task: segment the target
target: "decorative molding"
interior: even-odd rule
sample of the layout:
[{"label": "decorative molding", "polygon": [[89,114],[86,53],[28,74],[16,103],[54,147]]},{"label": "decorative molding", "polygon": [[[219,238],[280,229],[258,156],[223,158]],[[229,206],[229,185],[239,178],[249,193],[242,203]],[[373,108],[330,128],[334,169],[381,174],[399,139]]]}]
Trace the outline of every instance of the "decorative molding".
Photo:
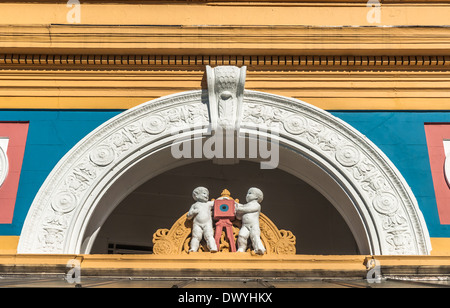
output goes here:
[{"label": "decorative molding", "polygon": [[9,160],[6,152],[0,145],[0,187],[2,186],[6,179],[9,171]]},{"label": "decorative molding", "polygon": [[434,195],[436,199],[437,213],[439,217],[439,221],[441,225],[450,225],[450,212],[448,211],[448,207],[450,196],[450,141],[450,123],[425,123],[424,128],[427,142],[428,154],[432,179],[434,190]]},{"label": "decorative molding", "polygon": [[[173,131],[190,129],[189,138],[198,133],[199,118],[206,126],[211,122],[207,112],[208,96],[206,91],[198,90],[166,96],[143,104],[124,112],[105,123],[88,135],[64,156],[45,181],[31,206],[23,227],[18,248],[18,253],[79,253],[87,231],[89,221],[102,221],[99,217],[89,219],[99,203],[98,197],[107,192],[107,188],[129,167],[136,164],[144,157],[149,157],[177,139]],[[301,157],[311,157],[329,177],[334,179],[351,199],[360,201],[351,201],[357,215],[347,218],[353,222],[361,221],[367,232],[366,237],[373,253],[422,255],[431,252],[430,240],[424,219],[413,194],[397,169],[381,151],[364,136],[348,125],[325,111],[298,100],[271,94],[246,90],[244,94],[241,128],[259,134],[258,125],[279,129],[280,135],[280,145],[286,145]],[[162,161],[154,160],[159,168],[164,168]],[[99,226],[88,227],[97,231]]]},{"label": "decorative molding", "polygon": [[246,73],[246,66],[239,68],[235,66],[219,66],[212,69],[208,64],[206,67],[208,88],[210,120],[213,132],[214,131],[219,128],[224,129],[239,129],[240,121],[242,118],[242,103]]},{"label": "decorative molding", "polygon": [[29,123],[21,121],[13,122],[6,121],[4,122],[0,122],[0,201],[1,206],[0,219],[0,224],[4,224],[7,225],[12,223],[13,219],[16,215],[15,210],[17,197],[21,195],[18,194],[19,183],[21,176],[28,131]]},{"label": "decorative molding", "polygon": [[450,189],[450,140],[444,140],[445,159],[444,166],[444,173],[447,185],[448,185]]},{"label": "decorative molding", "polygon": [[[418,227],[424,223],[413,216],[408,216],[415,211],[414,199],[406,195],[407,191],[400,192],[399,188],[404,185],[400,179],[394,175],[393,170],[389,168],[387,158],[380,155],[381,151],[375,151],[372,145],[363,142],[347,127],[343,125],[338,129],[331,119],[324,118],[323,114],[298,112],[302,109],[291,106],[291,110],[285,109],[286,102],[272,98],[262,99],[259,93],[249,93],[245,96],[247,101],[258,101],[258,103],[245,104],[242,126],[247,128],[262,125],[272,130],[283,131],[293,136],[299,141],[306,144],[314,151],[327,155],[331,159],[341,172],[345,172],[353,184],[358,186],[358,192],[363,195],[371,212],[372,218],[378,221],[380,236],[386,242],[382,243],[385,248],[385,254],[415,254],[415,236],[408,224],[412,224]],[[392,178],[387,175],[393,174]]]},{"label": "decorative molding", "polygon": [[141,55],[77,55],[63,54],[59,55],[45,54],[38,55],[34,54],[0,54],[0,69],[26,67],[37,69],[47,68],[54,69],[62,68],[75,69],[89,68],[116,69],[125,68],[130,66],[136,69],[150,69],[154,67],[171,67],[203,69],[207,65],[211,66],[228,65],[247,66],[253,68],[266,68],[278,70],[310,68],[323,69],[344,68],[365,69],[369,68],[374,69],[388,68],[401,69],[428,69],[433,68],[450,69],[450,56],[424,55],[410,55],[376,56],[362,55],[358,56],[346,55],[300,55],[296,56],[256,55]]}]

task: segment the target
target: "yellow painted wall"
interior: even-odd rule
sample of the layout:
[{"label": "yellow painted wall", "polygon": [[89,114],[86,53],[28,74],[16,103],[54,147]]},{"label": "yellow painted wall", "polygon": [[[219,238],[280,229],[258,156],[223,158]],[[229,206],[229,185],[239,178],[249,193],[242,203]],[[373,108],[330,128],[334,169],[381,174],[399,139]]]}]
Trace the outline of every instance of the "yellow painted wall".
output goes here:
[{"label": "yellow painted wall", "polygon": [[[400,72],[395,71],[375,72],[348,71],[344,72],[326,71],[310,71],[302,70],[291,72],[284,68],[274,71],[266,71],[257,67],[249,67],[247,76],[246,89],[261,91],[299,99],[327,110],[352,109],[391,110],[440,110],[449,108],[450,94],[450,80],[447,72]],[[109,71],[105,70],[73,71],[34,71],[14,70],[0,71],[0,108],[96,108],[127,109],[153,99],[174,93],[202,88],[204,71],[200,70],[179,70],[171,71],[167,68],[163,71],[156,70],[140,71]]]},{"label": "yellow painted wall", "polygon": [[0,3],[0,69],[0,108],[103,108],[126,109],[164,95],[204,87],[204,65],[248,65],[248,71],[246,88],[298,98],[324,109],[391,109],[396,110],[449,109],[450,28],[441,26],[449,24],[450,5],[433,0],[420,3],[413,1],[382,3],[380,23],[368,23],[367,15],[372,8],[367,6],[366,1],[352,1],[326,0],[319,3],[290,1],[215,1],[142,1],[138,4],[125,1],[91,1],[80,6],[81,23],[69,24],[67,18],[70,9],[65,4],[36,1],[32,3]]},{"label": "yellow painted wall", "polygon": [[[144,1],[140,3],[124,1],[90,1],[82,4],[82,23],[102,25],[112,24],[145,25],[242,25],[309,25],[315,26],[372,25],[366,18],[369,9],[366,1],[259,1],[248,1],[236,0],[229,1]],[[445,25],[448,21],[448,16],[450,12],[450,5],[437,1],[390,1],[381,5],[381,25]],[[6,2],[0,4],[0,24],[10,25],[37,24],[67,24],[66,16],[69,10],[63,0],[58,3],[47,3],[50,1],[36,1],[24,3]],[[37,12],[36,6],[40,8]]]},{"label": "yellow painted wall", "polygon": [[[431,238],[432,249],[431,254],[433,256],[450,256],[450,238]],[[0,254],[15,254],[17,251],[17,247],[19,240],[20,236],[0,236]]]},{"label": "yellow painted wall", "polygon": [[20,237],[18,236],[0,236],[0,254],[15,254],[17,251],[17,247],[19,240]]},{"label": "yellow painted wall", "polygon": [[450,238],[431,238],[431,242],[433,250],[431,251],[431,255],[434,256],[450,256]]},{"label": "yellow painted wall", "polygon": [[[366,17],[370,9],[365,2],[322,1],[318,3],[230,1],[200,3],[195,1],[153,4],[149,1],[143,1],[139,4],[128,4],[124,1],[100,4],[95,1],[81,6],[81,24],[68,24],[66,16],[70,9],[63,3],[49,3],[45,0],[31,3],[0,3],[0,108],[50,108],[127,109],[155,98],[170,94],[204,87],[204,65],[248,65],[246,88],[300,99],[324,109],[415,110],[448,110],[450,106],[450,30],[449,25],[450,5],[437,1],[381,4],[381,23],[370,24]],[[450,255],[450,239],[432,238],[433,255]],[[15,253],[19,237],[15,236],[0,238],[0,254]]]}]

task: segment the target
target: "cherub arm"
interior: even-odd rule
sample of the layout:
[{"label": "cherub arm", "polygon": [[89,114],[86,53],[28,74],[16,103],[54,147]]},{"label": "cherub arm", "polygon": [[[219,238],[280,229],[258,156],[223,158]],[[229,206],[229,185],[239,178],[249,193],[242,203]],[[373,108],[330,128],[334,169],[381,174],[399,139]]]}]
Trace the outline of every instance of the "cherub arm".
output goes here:
[{"label": "cherub arm", "polygon": [[197,209],[196,203],[192,205],[188,213],[187,214],[187,219],[193,219],[199,212],[198,207]]},{"label": "cherub arm", "polygon": [[244,214],[240,212],[240,208],[244,205],[237,202],[235,202],[235,213],[236,219],[241,220],[242,220],[242,214]]},{"label": "cherub arm", "polygon": [[259,203],[257,202],[250,202],[244,205],[240,204],[237,204],[236,209],[236,214],[243,214],[256,212],[260,211],[261,207]]}]

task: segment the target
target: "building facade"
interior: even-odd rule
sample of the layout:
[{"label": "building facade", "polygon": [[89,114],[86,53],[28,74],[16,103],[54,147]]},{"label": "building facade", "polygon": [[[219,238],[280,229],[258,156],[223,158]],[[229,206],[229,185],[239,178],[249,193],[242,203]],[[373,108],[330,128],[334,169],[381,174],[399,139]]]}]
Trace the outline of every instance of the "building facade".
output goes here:
[{"label": "building facade", "polygon": [[[90,268],[117,266],[116,255],[133,253],[146,260],[145,266],[134,259],[128,266],[149,268],[161,274],[164,268],[192,268],[192,259],[208,259],[211,265],[198,265],[194,269],[216,268],[222,262],[248,270],[258,265],[270,275],[302,267],[310,255],[335,257],[328,265],[353,260],[343,269],[365,271],[370,258],[393,262],[442,266],[450,262],[450,212],[447,204],[450,198],[450,154],[449,73],[450,64],[448,19],[450,2],[444,1],[205,1],[37,1],[3,1],[0,5],[0,201],[0,259],[21,258],[25,264],[57,263],[65,266],[68,260],[79,257]],[[156,249],[158,230],[171,227],[192,205],[192,190],[200,185],[209,188],[211,198],[218,198],[225,188],[242,201],[250,187],[259,187],[264,193],[261,209],[286,239],[288,233],[295,250],[274,249],[287,260],[281,266],[268,256],[221,254],[172,252],[160,269],[161,248]],[[217,125],[231,125],[233,131],[243,131],[243,145],[259,144],[254,155],[245,151],[241,156],[205,146]],[[264,149],[260,144],[270,139],[272,145]],[[416,256],[409,262],[399,256]],[[233,134],[232,146],[238,144]]]}]

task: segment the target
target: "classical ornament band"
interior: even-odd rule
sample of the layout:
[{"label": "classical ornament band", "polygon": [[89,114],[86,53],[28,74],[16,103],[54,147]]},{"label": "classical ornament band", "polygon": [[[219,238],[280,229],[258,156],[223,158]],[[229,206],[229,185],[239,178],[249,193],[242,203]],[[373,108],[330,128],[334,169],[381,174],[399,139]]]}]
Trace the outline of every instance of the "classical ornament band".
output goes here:
[{"label": "classical ornament band", "polygon": [[306,67],[369,67],[373,68],[388,67],[404,68],[411,67],[419,68],[426,67],[450,68],[450,56],[403,55],[385,56],[373,56],[363,55],[359,56],[343,55],[289,55],[285,56],[279,55],[91,55],[76,55],[64,54],[60,55],[32,54],[0,54],[0,67],[21,66],[39,67],[43,65],[59,67],[68,66],[79,66],[86,67],[99,66],[103,67],[144,66],[157,67],[161,66],[202,68],[206,65],[214,66],[227,65],[258,67],[273,67],[278,70],[295,67],[301,68]]}]

